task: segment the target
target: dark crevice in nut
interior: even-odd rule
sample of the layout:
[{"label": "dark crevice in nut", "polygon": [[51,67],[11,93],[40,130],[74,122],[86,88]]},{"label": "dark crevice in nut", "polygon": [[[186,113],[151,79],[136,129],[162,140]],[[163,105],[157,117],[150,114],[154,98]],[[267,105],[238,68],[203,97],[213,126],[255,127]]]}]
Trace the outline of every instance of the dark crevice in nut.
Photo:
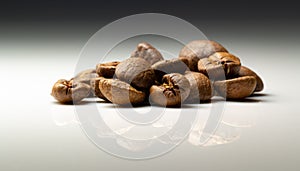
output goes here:
[{"label": "dark crevice in nut", "polygon": [[212,55],[206,58],[200,59],[198,63],[198,68],[199,72],[200,72],[208,76],[209,76],[210,79],[215,80],[220,80],[231,77],[237,75],[240,69],[241,64],[239,58],[233,55],[226,52],[217,52]]},{"label": "dark crevice in nut", "polygon": [[181,105],[188,96],[190,92],[190,85],[188,80],[182,75],[178,73],[170,73],[172,74],[167,74],[163,76],[161,85],[153,85],[150,89],[150,101],[157,105],[169,107],[173,107],[177,106],[177,107],[181,106]]}]

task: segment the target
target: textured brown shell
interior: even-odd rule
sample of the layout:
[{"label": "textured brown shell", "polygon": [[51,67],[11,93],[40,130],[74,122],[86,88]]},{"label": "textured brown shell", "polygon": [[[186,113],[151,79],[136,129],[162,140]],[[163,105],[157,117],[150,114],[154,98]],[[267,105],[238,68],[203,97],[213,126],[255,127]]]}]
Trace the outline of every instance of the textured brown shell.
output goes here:
[{"label": "textured brown shell", "polygon": [[155,75],[154,71],[151,67],[150,63],[145,60],[141,58],[130,58],[123,61],[117,66],[115,74],[116,74],[117,78],[128,83],[134,87],[140,89],[147,89],[151,87],[154,83],[155,79]]},{"label": "textured brown shell", "polygon": [[195,72],[189,72],[184,76],[189,80],[190,86],[190,93],[187,99],[185,100],[188,102],[194,102],[198,103],[201,101],[207,101],[211,99],[213,92],[210,80],[209,81],[208,77],[201,73]]},{"label": "textured brown shell", "polygon": [[90,91],[90,86],[84,83],[76,82],[78,83],[73,83],[73,80],[69,81],[64,79],[61,79],[57,81],[52,88],[52,90],[51,94],[55,99],[61,103],[77,103],[81,101],[81,100],[89,95]]},{"label": "textured brown shell", "polygon": [[204,74],[210,78],[210,79],[215,80],[224,80],[226,77],[224,70],[221,63],[216,63],[212,62],[209,58],[203,58],[198,61],[198,68],[199,72]]},{"label": "textured brown shell", "polygon": [[218,81],[214,82],[214,87],[220,96],[225,97],[228,99],[242,99],[246,97],[251,95],[254,91],[256,86],[256,78],[253,76],[242,76],[244,77],[240,77],[226,80]]},{"label": "textured brown shell", "polygon": [[188,96],[190,92],[190,85],[188,80],[182,75],[178,73],[173,73],[171,74],[167,74],[163,76],[162,81],[162,85],[155,85],[151,86],[150,91],[150,101],[151,101],[158,105],[163,106],[169,107],[180,106],[182,102],[186,101],[185,100]]},{"label": "textured brown shell", "polygon": [[163,60],[163,58],[161,54],[158,50],[148,43],[144,42],[142,42],[138,44],[136,49],[133,53],[132,51],[131,57],[139,57],[144,59],[150,63],[151,65],[161,60]]},{"label": "textured brown shell", "polygon": [[237,75],[242,76],[253,76],[255,77],[257,82],[256,86],[255,91],[256,92],[262,91],[264,88],[264,84],[262,80],[255,72],[248,68],[244,66],[241,66],[240,71],[239,69],[239,74]]},{"label": "textured brown shell", "polygon": [[84,83],[90,85],[90,80],[99,76],[96,74],[96,70],[94,69],[86,69],[88,70],[84,70],[80,72],[73,78],[71,79],[74,80],[76,81],[74,82],[79,82]]},{"label": "textured brown shell", "polygon": [[92,91],[94,94],[96,96],[102,99],[107,100],[103,94],[101,92],[99,88],[99,83],[101,79],[104,79],[104,77],[99,77],[92,79],[90,84],[92,89]]},{"label": "textured brown shell", "polygon": [[225,52],[217,52],[213,54],[206,58],[200,59],[198,62],[198,71],[206,75],[207,75],[213,79],[223,79],[226,77],[232,77],[238,75],[238,73],[240,69],[241,63],[239,58],[229,53]]},{"label": "textured brown shell", "polygon": [[114,62],[109,62],[98,64],[96,66],[96,72],[99,76],[107,78],[111,78],[113,77],[115,73],[116,67],[120,62],[118,61],[112,61]]},{"label": "textured brown shell", "polygon": [[99,88],[101,92],[105,97],[106,98],[113,103],[121,105],[134,104],[138,104],[143,103],[146,97],[146,93],[141,91],[137,90],[131,86],[127,83],[116,79],[100,79],[99,84]]},{"label": "textured brown shell", "polygon": [[188,60],[189,64],[188,65],[191,71],[197,71],[197,66],[199,59],[201,59],[209,56],[216,52],[227,52],[227,50],[220,44],[214,41],[210,40],[195,40],[191,42],[190,42],[185,46],[182,48],[179,54],[179,57],[184,57]]},{"label": "textured brown shell", "polygon": [[152,65],[152,67],[155,72],[156,76],[159,79],[157,80],[162,79],[163,75],[171,73],[177,73],[184,74],[187,69],[188,69],[185,63],[180,60],[181,59],[176,58],[175,59],[167,60],[163,60],[156,63]]}]

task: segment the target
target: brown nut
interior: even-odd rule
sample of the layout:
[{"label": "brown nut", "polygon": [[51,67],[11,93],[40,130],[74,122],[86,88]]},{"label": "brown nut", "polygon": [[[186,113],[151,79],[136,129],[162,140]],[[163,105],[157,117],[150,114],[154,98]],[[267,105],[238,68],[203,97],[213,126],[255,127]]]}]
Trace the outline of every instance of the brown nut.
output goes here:
[{"label": "brown nut", "polygon": [[208,58],[203,58],[198,61],[198,68],[199,72],[204,74],[210,78],[212,80],[224,80],[226,77],[225,72],[221,63],[218,63],[221,61],[215,61],[211,60]]},{"label": "brown nut", "polygon": [[240,77],[226,80],[218,81],[214,82],[214,87],[220,96],[225,97],[228,99],[241,99],[251,95],[255,89],[256,85],[256,78],[253,76],[242,76],[244,77]]},{"label": "brown nut", "polygon": [[180,54],[179,52],[179,57],[187,59],[189,64],[188,65],[191,71],[197,71],[197,66],[198,60],[209,56],[216,52],[227,52],[227,50],[220,44],[214,41],[208,40],[196,40],[189,43],[181,49]]},{"label": "brown nut", "polygon": [[191,57],[179,57],[180,60],[186,64],[190,71],[198,71],[197,66],[197,64],[199,60],[199,58],[195,56]]},{"label": "brown nut", "polygon": [[190,84],[190,93],[187,99],[185,100],[188,102],[194,102],[198,103],[201,101],[209,101],[211,98],[213,94],[213,92],[210,80],[209,81],[208,77],[201,73],[195,72],[187,72],[187,74],[185,76],[188,80]]},{"label": "brown nut", "polygon": [[190,92],[190,85],[188,80],[182,75],[178,73],[174,73],[170,74],[167,74],[163,76],[161,85],[155,85],[151,86],[150,91],[150,101],[154,102],[156,104],[161,106],[172,107],[181,106],[181,105],[188,96]]},{"label": "brown nut", "polygon": [[184,74],[187,69],[188,69],[185,63],[180,60],[181,59],[176,58],[175,59],[167,60],[163,60],[156,63],[152,65],[153,70],[154,68],[155,74],[156,76],[158,81],[160,81],[162,79],[163,75],[171,73],[177,73]]},{"label": "brown nut", "polygon": [[146,93],[142,91],[140,91],[134,88],[127,83],[116,79],[108,79],[104,78],[99,80],[99,88],[102,94],[110,101],[115,104],[123,105],[132,104],[138,104],[143,103],[146,97]]},{"label": "brown nut", "polygon": [[53,86],[51,95],[57,100],[61,103],[77,103],[81,101],[81,100],[89,95],[90,91],[90,86],[84,83],[78,82],[76,83],[72,81],[74,80],[69,81],[64,79],[60,79]]},{"label": "brown nut", "polygon": [[161,54],[158,50],[148,43],[144,42],[138,44],[136,49],[133,53],[132,51],[131,57],[139,57],[144,59],[150,63],[151,65],[161,60],[163,60],[163,58]]},{"label": "brown nut", "polygon": [[206,58],[203,58],[198,61],[198,71],[208,76],[212,79],[223,79],[226,77],[232,77],[236,75],[238,75],[240,69],[241,63],[239,58],[229,53],[225,52],[217,52]]},{"label": "brown nut", "polygon": [[107,100],[103,94],[101,92],[99,86],[99,81],[102,79],[104,79],[104,77],[99,77],[92,79],[90,84],[92,89],[92,91],[94,94],[96,96],[102,99]]},{"label": "brown nut", "polygon": [[98,64],[96,66],[96,72],[99,76],[107,78],[113,78],[113,77],[115,73],[116,67],[120,62],[118,61],[112,61],[114,62],[109,62]]},{"label": "brown nut", "polygon": [[116,73],[117,78],[130,84],[134,87],[138,89],[147,89],[153,85],[155,80],[155,75],[154,71],[151,67],[150,63],[149,63],[145,60],[141,58],[130,58],[123,61],[117,66],[115,75]]},{"label": "brown nut", "polygon": [[75,82],[79,82],[84,83],[89,85],[90,84],[90,80],[99,76],[97,75],[95,69],[88,69],[80,72],[73,78],[71,79],[75,81]]},{"label": "brown nut", "polygon": [[256,86],[255,91],[256,92],[262,91],[264,88],[264,84],[262,80],[255,72],[248,68],[244,66],[241,66],[241,67],[238,74],[240,76],[253,76],[255,77],[257,82]]},{"label": "brown nut", "polygon": [[[98,75],[95,70],[96,69],[87,69],[85,70],[84,70],[78,73],[75,77],[71,79],[74,82],[84,83],[90,86],[91,86],[90,81],[91,83],[91,80],[97,77],[98,77]],[[90,93],[88,96],[89,97],[93,97],[95,96],[93,92],[91,90]]]}]

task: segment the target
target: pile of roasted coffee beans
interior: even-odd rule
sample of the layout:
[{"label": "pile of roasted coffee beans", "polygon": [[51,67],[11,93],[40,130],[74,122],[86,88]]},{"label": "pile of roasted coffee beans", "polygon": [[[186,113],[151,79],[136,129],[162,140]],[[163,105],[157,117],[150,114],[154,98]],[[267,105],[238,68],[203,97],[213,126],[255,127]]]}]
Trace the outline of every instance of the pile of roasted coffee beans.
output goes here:
[{"label": "pile of roasted coffee beans", "polygon": [[83,71],[70,80],[59,79],[53,86],[51,95],[62,104],[75,104],[88,97],[98,97],[104,100],[115,104],[124,105],[136,105],[151,104],[168,107],[179,107],[184,103],[192,103],[209,102],[213,96],[218,96],[232,100],[238,100],[249,96],[256,92],[262,91],[264,86],[262,80],[255,72],[248,68],[241,65],[240,59],[227,51],[222,45],[214,41],[206,40],[196,40],[189,43],[180,50],[179,57],[169,60],[165,60],[160,52],[151,45],[145,42],[139,43],[134,51],[129,58],[121,62],[115,61],[97,64],[95,69],[90,69]]}]

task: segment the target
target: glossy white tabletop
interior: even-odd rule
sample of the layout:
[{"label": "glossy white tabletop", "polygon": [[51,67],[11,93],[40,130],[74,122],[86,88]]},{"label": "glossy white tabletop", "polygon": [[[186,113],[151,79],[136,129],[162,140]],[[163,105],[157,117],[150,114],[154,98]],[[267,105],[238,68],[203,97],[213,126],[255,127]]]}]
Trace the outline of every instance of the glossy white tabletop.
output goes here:
[{"label": "glossy white tabletop", "polygon": [[[256,96],[240,102],[226,102],[222,120],[217,129],[214,138],[210,141],[203,145],[197,145],[197,134],[190,134],[185,141],[169,152],[153,159],[136,161],[124,159],[110,155],[94,145],[81,128],[80,123],[76,118],[74,106],[70,105],[59,105],[50,95],[51,88],[56,79],[72,77],[80,49],[83,44],[71,42],[36,43],[32,42],[21,44],[13,44],[1,47],[0,55],[1,87],[0,92],[1,96],[0,121],[0,170],[11,171],[21,170],[25,171],[58,170],[68,171],[91,170],[122,170],[126,171],[141,170],[187,170],[191,171],[202,170],[249,170],[264,171],[269,170],[278,171],[299,169],[300,155],[300,133],[299,96],[300,78],[299,56],[295,56],[299,51],[299,43],[279,43],[275,41],[264,41],[261,37],[259,42],[253,38],[246,39],[219,40],[223,45],[241,58],[243,64],[255,70],[263,79],[265,83],[265,89]],[[201,116],[205,117],[212,104],[199,104]],[[111,104],[102,103],[97,103],[97,108],[110,110]],[[196,133],[202,127],[198,125],[193,129]],[[148,110],[146,106],[138,110]],[[130,149],[130,144],[126,146]]]}]

